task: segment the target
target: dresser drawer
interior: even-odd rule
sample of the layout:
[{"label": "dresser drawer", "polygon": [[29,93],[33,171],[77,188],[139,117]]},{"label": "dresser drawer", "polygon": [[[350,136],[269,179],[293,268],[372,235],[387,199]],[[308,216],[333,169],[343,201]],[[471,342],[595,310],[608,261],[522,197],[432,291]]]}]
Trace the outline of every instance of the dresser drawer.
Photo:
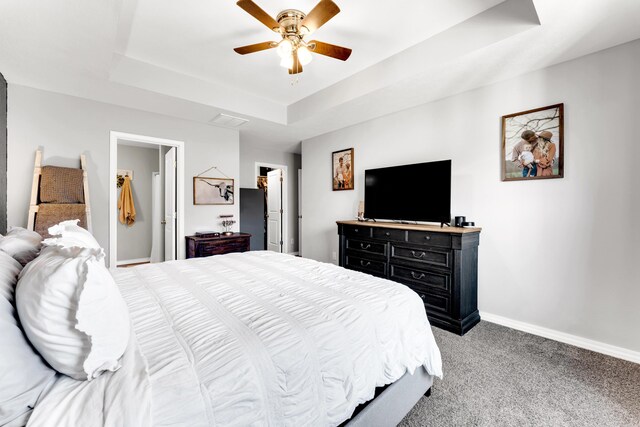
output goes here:
[{"label": "dresser drawer", "polygon": [[349,237],[366,237],[371,238],[371,227],[359,226],[345,225],[343,229],[344,234]]},{"label": "dresser drawer", "polygon": [[443,233],[423,231],[410,230],[408,232],[407,241],[411,243],[417,243],[427,245],[429,246],[444,247],[448,248],[451,247],[451,235]]},{"label": "dresser drawer", "polygon": [[418,294],[423,301],[426,310],[428,314],[436,313],[450,316],[452,310],[451,301],[451,297],[447,295],[435,294],[418,286],[406,285],[411,289]]},{"label": "dresser drawer", "polygon": [[415,247],[392,244],[391,247],[391,260],[402,262],[408,265],[414,266],[419,268],[422,267],[434,266],[449,269],[451,268],[451,251],[440,249],[436,249],[423,246],[421,247]]},{"label": "dresser drawer", "polygon": [[421,293],[417,291],[421,298],[423,299],[427,313],[434,312],[443,313],[441,314],[451,315],[451,300],[449,296],[435,294]]},{"label": "dresser drawer", "polygon": [[351,269],[360,271],[384,277],[386,276],[386,271],[387,265],[385,261],[377,261],[356,256],[350,255],[345,256],[345,267]]},{"label": "dresser drawer", "polygon": [[410,285],[410,287],[414,288],[418,287],[429,293],[433,292],[434,290],[450,294],[451,290],[451,275],[448,273],[443,273],[432,271],[428,271],[395,265],[390,265],[390,279],[395,280]]},{"label": "dresser drawer", "polygon": [[386,255],[387,251],[387,244],[383,243],[348,238],[346,241],[346,246],[347,250],[351,250],[355,251],[381,255]]},{"label": "dresser drawer", "polygon": [[373,228],[373,237],[377,239],[396,241],[406,241],[406,231],[404,230],[388,228]]}]

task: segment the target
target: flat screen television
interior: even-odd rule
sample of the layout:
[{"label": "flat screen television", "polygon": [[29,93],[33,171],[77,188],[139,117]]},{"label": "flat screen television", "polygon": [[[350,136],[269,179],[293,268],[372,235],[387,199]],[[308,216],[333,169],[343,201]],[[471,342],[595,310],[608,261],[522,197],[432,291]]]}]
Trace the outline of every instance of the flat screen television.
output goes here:
[{"label": "flat screen television", "polygon": [[365,184],[364,217],[370,219],[450,223],[451,219],[451,160],[438,161],[365,170]]}]

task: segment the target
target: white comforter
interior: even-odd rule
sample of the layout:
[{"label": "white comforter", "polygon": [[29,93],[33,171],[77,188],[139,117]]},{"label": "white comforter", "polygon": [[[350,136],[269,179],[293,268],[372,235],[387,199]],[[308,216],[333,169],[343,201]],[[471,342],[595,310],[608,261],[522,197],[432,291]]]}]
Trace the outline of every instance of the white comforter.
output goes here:
[{"label": "white comforter", "polygon": [[[51,410],[58,399],[66,406],[56,412],[70,414],[75,425],[96,425],[110,419],[119,420],[120,425],[139,425],[140,413],[131,414],[124,406],[133,404],[153,425],[228,426],[266,425],[315,426],[338,425],[350,416],[357,405],[371,399],[375,388],[392,382],[423,365],[431,375],[442,376],[440,354],[429,326],[421,299],[405,286],[331,265],[271,252],[250,252],[119,269],[114,275],[130,310],[135,336],[148,366],[148,388],[138,376],[146,370],[135,356],[124,361],[121,371],[104,374],[125,382],[128,377],[138,381],[138,387],[125,387],[120,395],[104,400],[104,408],[94,408],[93,418],[84,406],[95,392],[76,392],[73,399],[61,399],[73,382],[61,380],[36,408],[32,421],[43,420],[40,405]],[[103,380],[97,387],[109,387],[110,381]],[[88,383],[77,382],[78,390]]]}]

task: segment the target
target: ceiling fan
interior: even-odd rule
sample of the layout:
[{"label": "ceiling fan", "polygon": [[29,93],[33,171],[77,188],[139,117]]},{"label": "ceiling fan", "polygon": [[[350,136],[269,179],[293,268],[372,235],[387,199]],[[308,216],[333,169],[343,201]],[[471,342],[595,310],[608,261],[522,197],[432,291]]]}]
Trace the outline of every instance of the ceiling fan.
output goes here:
[{"label": "ceiling fan", "polygon": [[311,52],[345,61],[346,61],[352,53],[351,49],[315,40],[307,41],[303,39],[318,29],[340,12],[339,7],[331,0],[322,0],[307,14],[295,9],[286,9],[279,13],[275,20],[251,0],[238,0],[237,5],[273,31],[279,33],[282,39],[277,42],[264,42],[235,48],[234,51],[242,55],[261,51],[276,48],[281,60],[280,65],[288,69],[289,74],[296,74],[301,73],[303,69],[312,59]]}]

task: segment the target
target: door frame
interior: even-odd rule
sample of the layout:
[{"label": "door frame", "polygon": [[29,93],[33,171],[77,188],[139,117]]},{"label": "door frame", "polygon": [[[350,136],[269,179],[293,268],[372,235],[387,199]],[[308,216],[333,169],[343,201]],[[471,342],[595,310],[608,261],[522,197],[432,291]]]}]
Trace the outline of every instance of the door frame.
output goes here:
[{"label": "door frame", "polygon": [[303,203],[302,196],[303,198],[302,191],[302,170],[301,167],[298,171],[298,177],[297,175],[298,183],[298,215],[297,219],[298,223],[298,248],[297,255],[303,258],[302,249],[302,239],[303,241],[302,232],[302,228],[303,230],[302,223],[303,220],[302,215],[302,201]]},{"label": "door frame", "polygon": [[274,164],[257,161],[255,164],[255,174],[252,188],[257,188],[257,179],[260,174],[260,167],[267,167],[275,169],[282,169],[284,178],[282,184],[282,195],[283,215],[282,219],[283,229],[282,235],[283,239],[283,253],[289,253],[290,246],[289,237],[289,225],[288,221],[289,215],[288,195],[289,191],[288,180],[289,180],[288,169],[286,165]]},{"label": "door frame", "polygon": [[158,146],[168,146],[177,148],[176,186],[177,231],[176,235],[177,243],[177,259],[185,259],[185,251],[184,214],[185,207],[184,202],[184,141],[180,141],[114,131],[110,131],[109,208],[109,269],[115,269],[117,265],[117,225],[118,217],[112,213],[117,212],[117,186],[115,185],[117,177],[117,157],[118,141],[123,140]]}]

